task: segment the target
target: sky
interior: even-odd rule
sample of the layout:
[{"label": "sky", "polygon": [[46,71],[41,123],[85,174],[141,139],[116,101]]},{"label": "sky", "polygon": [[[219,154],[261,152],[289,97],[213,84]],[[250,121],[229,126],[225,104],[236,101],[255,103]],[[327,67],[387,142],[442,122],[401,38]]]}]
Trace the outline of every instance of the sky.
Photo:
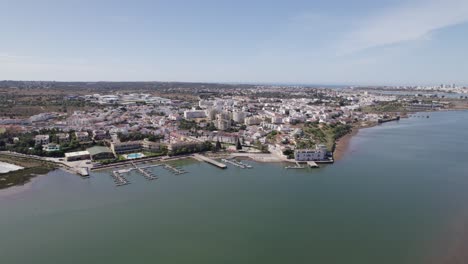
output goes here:
[{"label": "sky", "polygon": [[468,0],[292,0],[285,1],[277,0],[197,0],[190,1],[170,0],[135,0],[131,1],[107,0],[0,0],[0,80],[106,81],[173,81],[206,82],[273,83],[375,85],[433,85],[442,83],[468,85]]}]

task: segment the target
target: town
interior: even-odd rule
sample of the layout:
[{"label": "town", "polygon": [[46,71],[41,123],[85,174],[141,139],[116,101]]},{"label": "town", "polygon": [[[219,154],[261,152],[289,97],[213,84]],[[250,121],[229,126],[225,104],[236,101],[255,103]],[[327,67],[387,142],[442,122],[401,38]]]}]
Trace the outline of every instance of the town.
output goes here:
[{"label": "town", "polygon": [[[413,111],[449,109],[455,105],[466,107],[466,98],[452,100],[444,97],[415,95],[411,96],[383,93],[381,89],[357,88],[330,89],[295,86],[274,86],[270,85],[254,86],[202,86],[190,90],[187,85],[180,87],[159,89],[157,94],[148,89],[144,91],[123,89],[104,90],[109,93],[74,93],[70,91],[60,97],[61,105],[81,105],[85,107],[74,110],[42,112],[29,116],[1,117],[0,122],[0,150],[40,157],[77,167],[77,172],[83,167],[92,168],[126,161],[162,157],[170,157],[202,152],[218,153],[218,157],[229,153],[233,157],[247,157],[261,161],[293,162],[297,164],[311,161],[319,163],[333,163],[337,140],[356,129],[375,125],[384,120],[395,120]],[[4,96],[5,106],[13,101]],[[73,161],[89,161],[76,166]]]}]

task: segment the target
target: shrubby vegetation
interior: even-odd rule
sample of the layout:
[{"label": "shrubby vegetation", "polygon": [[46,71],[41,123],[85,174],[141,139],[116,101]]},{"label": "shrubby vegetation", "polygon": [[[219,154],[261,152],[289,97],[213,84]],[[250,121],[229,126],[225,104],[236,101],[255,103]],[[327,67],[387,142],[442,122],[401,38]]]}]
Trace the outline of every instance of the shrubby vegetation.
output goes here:
[{"label": "shrubby vegetation", "polygon": [[121,142],[134,141],[146,139],[153,142],[158,142],[165,137],[162,135],[144,134],[140,132],[132,132],[128,134],[118,133],[117,135],[119,139]]},{"label": "shrubby vegetation", "polygon": [[192,120],[187,120],[183,119],[180,121],[179,128],[179,129],[184,130],[198,129],[197,130],[201,129],[196,122]]},{"label": "shrubby vegetation", "polygon": [[189,146],[178,148],[169,152],[169,156],[173,156],[187,154],[195,153],[200,152],[210,151],[215,149],[215,148],[211,142],[207,141],[205,141],[205,142],[191,146]]},{"label": "shrubby vegetation", "polygon": [[347,134],[351,132],[352,126],[348,124],[342,124],[340,123],[328,125],[326,124],[320,124],[317,122],[312,122],[310,123],[306,123],[304,127],[304,136],[296,139],[297,140],[296,147],[301,149],[314,148],[316,144],[325,144],[329,151],[333,151],[335,141]]}]

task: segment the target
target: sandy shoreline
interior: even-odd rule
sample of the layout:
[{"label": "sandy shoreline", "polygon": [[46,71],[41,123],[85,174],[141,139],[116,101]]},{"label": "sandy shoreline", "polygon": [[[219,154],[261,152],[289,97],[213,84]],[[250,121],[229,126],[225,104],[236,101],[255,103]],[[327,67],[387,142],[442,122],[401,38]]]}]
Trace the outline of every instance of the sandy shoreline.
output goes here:
[{"label": "sandy shoreline", "polygon": [[378,125],[378,123],[373,123],[366,126],[361,126],[353,127],[351,132],[345,135],[336,141],[336,146],[333,155],[334,160],[337,161],[343,158],[347,151],[348,150],[351,139],[356,135],[357,135],[360,130],[363,129],[374,127]]}]

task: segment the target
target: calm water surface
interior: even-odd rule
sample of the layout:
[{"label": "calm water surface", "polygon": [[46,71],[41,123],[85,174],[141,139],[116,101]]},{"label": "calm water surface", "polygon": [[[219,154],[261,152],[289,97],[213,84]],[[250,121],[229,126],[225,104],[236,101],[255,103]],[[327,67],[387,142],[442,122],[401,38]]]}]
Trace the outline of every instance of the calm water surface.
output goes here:
[{"label": "calm water surface", "polygon": [[161,178],[150,183],[136,173],[129,177],[133,184],[116,189],[108,172],[94,173],[90,179],[84,179],[57,170],[39,178],[25,188],[0,191],[0,254],[2,263],[286,263],[357,263],[396,263],[405,264],[429,263],[433,259],[456,253],[457,242],[463,234],[456,226],[457,221],[464,220],[468,211],[468,112],[430,113],[430,118],[411,118],[360,131],[353,140],[345,158],[333,165],[314,170],[284,170],[284,164],[262,164],[250,162],[256,168],[247,170],[231,167],[221,170],[204,163],[188,161],[177,162],[190,172],[177,177],[160,168],[153,169]]}]

